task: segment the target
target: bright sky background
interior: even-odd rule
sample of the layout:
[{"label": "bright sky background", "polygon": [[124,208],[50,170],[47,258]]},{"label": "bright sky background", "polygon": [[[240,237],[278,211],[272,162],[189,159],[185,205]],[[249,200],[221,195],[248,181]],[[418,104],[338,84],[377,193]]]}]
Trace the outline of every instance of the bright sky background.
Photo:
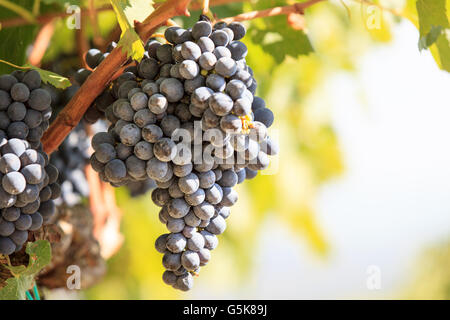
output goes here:
[{"label": "bright sky background", "polygon": [[[286,228],[275,221],[267,221],[258,252],[256,269],[246,285],[233,291],[214,294],[211,287],[200,290],[201,283],[197,282],[192,298],[250,298],[263,299],[366,298],[389,297],[397,292],[409,280],[413,263],[423,249],[450,238],[450,106],[449,101],[450,75],[439,70],[429,52],[419,53],[417,48],[418,32],[409,22],[403,22],[394,29],[394,42],[377,47],[361,59],[359,70],[356,74],[339,73],[323,86],[323,93],[332,103],[332,123],[337,133],[347,171],[340,177],[322,186],[317,202],[318,222],[332,247],[330,256],[324,260],[313,255],[308,247],[293,235],[286,234]],[[367,269],[372,264],[381,269],[381,290],[370,291],[366,288]]]}]

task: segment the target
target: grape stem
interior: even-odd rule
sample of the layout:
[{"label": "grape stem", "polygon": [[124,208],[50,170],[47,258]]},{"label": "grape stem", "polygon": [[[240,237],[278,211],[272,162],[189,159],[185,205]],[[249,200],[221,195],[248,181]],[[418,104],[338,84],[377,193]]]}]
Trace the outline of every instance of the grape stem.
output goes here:
[{"label": "grape stem", "polygon": [[8,65],[14,68],[25,70],[29,70],[31,68],[29,67],[23,66],[19,66],[7,61],[0,59],[0,62]]},{"label": "grape stem", "polygon": [[228,23],[241,21],[252,20],[257,18],[277,16],[278,15],[285,15],[293,13],[298,13],[303,14],[305,9],[317,3],[322,2],[327,0],[310,0],[305,2],[284,6],[271,8],[258,11],[254,11],[240,14],[233,17],[224,18],[219,20]]}]

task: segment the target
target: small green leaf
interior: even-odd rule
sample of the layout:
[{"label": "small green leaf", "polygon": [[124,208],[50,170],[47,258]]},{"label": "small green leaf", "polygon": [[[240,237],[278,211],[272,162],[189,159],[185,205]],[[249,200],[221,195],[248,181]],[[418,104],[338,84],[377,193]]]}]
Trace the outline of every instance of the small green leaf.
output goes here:
[{"label": "small green leaf", "polygon": [[130,57],[134,60],[141,61],[144,55],[145,51],[144,47],[140,38],[137,34],[133,29],[128,29],[121,37],[118,43],[118,46],[123,48],[123,50],[127,53],[127,57],[130,58]]},{"label": "small green leaf", "polygon": [[448,35],[448,31],[450,27],[448,17],[446,13],[449,8],[446,8],[448,0],[417,0],[416,5],[419,21],[419,29],[420,33],[419,48],[430,47],[431,52],[440,67],[445,70],[450,72],[450,39]]},{"label": "small green leaf", "polygon": [[26,253],[30,256],[28,266],[23,274],[33,275],[39,272],[43,268],[50,263],[51,259],[51,247],[49,242],[45,240],[38,240],[27,244]]},{"label": "small green leaf", "polygon": [[442,34],[442,30],[443,30],[442,26],[432,26],[430,31],[426,35],[422,36],[420,36],[419,43],[419,49],[420,51],[425,50],[427,49],[437,41],[438,37]]},{"label": "small green leaf", "polygon": [[125,9],[128,5],[128,2],[124,0],[111,0],[111,3],[116,14],[119,25],[122,31],[121,37],[118,43],[118,46],[122,47],[125,52],[126,52],[127,56],[135,60],[140,61],[142,60],[145,50],[142,42],[140,38],[137,34],[134,29],[131,25],[125,13]]},{"label": "small green leaf", "polygon": [[27,244],[26,252],[29,256],[28,266],[9,266],[5,265],[13,274],[14,276],[6,280],[6,285],[0,291],[0,300],[26,300],[25,292],[31,288],[34,282],[35,275],[43,268],[51,262],[51,247],[49,242],[45,240],[39,240]]},{"label": "small green leaf", "polygon": [[[247,34],[252,38],[252,42],[259,44],[265,52],[271,55],[278,64],[282,63],[287,56],[297,58],[302,55],[307,55],[314,51],[311,43],[306,33],[302,30],[295,30],[288,25],[287,18],[284,14],[279,16],[269,17],[253,20]],[[275,6],[282,6],[286,3],[281,0],[270,1],[272,0],[262,0],[251,4],[251,10],[260,10],[269,8]]]},{"label": "small green leaf", "polygon": [[6,286],[0,290],[0,300],[26,300],[26,292],[32,287],[34,280],[33,276],[21,276],[19,277],[13,277],[6,280]]},{"label": "small green leaf", "polygon": [[39,72],[41,78],[44,83],[50,84],[56,88],[60,89],[64,89],[70,86],[71,86],[71,82],[66,78],[62,76],[47,70],[44,70],[28,64],[24,66],[35,70]]}]

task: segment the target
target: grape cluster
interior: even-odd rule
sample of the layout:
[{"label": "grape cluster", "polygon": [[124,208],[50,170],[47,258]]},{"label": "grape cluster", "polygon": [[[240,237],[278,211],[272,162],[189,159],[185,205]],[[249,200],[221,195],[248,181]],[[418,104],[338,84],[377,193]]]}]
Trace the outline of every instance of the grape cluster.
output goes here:
[{"label": "grape cluster", "polygon": [[269,166],[269,155],[277,154],[277,146],[268,135],[267,128],[273,124],[274,115],[261,98],[254,96],[257,84],[251,69],[246,63],[247,47],[240,41],[247,31],[241,23],[217,23],[213,27],[209,21],[199,21],[189,30],[176,27],[167,28],[164,35],[168,43],[164,44],[152,39],[146,45],[146,55],[136,68],[124,72],[114,83],[112,87],[117,99],[105,109],[105,116],[111,123],[108,131],[96,134],[92,140],[92,146],[95,151],[91,158],[91,165],[100,175],[101,179],[117,187],[132,181],[155,180],[157,187],[152,193],[152,201],[162,208],[159,213],[159,220],[166,225],[169,232],[158,237],[155,244],[157,250],[164,254],[162,262],[166,270],[163,275],[163,281],[177,289],[185,291],[193,287],[193,275],[210,260],[211,252],[218,244],[218,235],[224,232],[231,207],[239,198],[234,186],[256,176],[257,172]]},{"label": "grape cluster", "polygon": [[55,152],[53,152],[50,158],[50,163],[54,165],[59,171],[58,183],[61,185],[61,196],[56,203],[59,204],[64,203],[71,207],[81,202],[82,198],[89,196],[89,185],[87,181],[86,175],[84,170],[86,165],[89,161],[89,138],[81,122],[67,137]]},{"label": "grape cluster", "polygon": [[41,78],[37,71],[32,70],[27,72],[16,71],[10,74],[0,76],[0,177],[1,181],[0,192],[0,253],[8,255],[21,249],[28,238],[28,231],[37,231],[42,225],[50,222],[55,213],[55,206],[53,200],[60,196],[60,187],[56,182],[58,175],[57,169],[49,163],[48,155],[43,151],[40,140],[49,123],[48,121],[51,115],[51,96],[47,91],[41,88]]},{"label": "grape cluster", "polygon": [[[58,183],[61,185],[61,197],[56,202],[57,205],[65,204],[71,207],[82,202],[82,199],[89,196],[90,190],[85,171],[85,167],[88,163],[91,155],[89,139],[84,123],[80,123],[74,130],[72,130],[56,151],[51,154],[50,163],[54,165],[59,171]],[[145,181],[130,181],[126,186],[132,197],[136,197],[144,194],[156,187],[154,181],[149,179]],[[99,131],[104,128],[103,121],[98,121],[90,130]]]},{"label": "grape cluster", "polygon": [[26,72],[16,71],[11,74],[5,74],[0,77],[0,130],[3,130],[9,138],[16,138],[26,140],[29,142],[32,148],[37,149],[40,143],[41,138],[49,126],[49,120],[52,114],[51,101],[51,96],[47,91],[41,88],[41,81],[40,74],[34,70]]}]

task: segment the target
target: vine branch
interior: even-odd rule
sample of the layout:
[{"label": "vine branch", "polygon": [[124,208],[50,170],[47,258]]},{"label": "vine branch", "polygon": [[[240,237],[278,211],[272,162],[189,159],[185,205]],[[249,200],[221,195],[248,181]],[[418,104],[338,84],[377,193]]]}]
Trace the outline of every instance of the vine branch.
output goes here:
[{"label": "vine branch", "polygon": [[270,17],[280,15],[286,15],[292,13],[298,13],[303,14],[305,9],[317,3],[322,2],[327,0],[310,0],[305,2],[297,3],[290,5],[271,8],[258,11],[254,11],[240,14],[233,17],[230,17],[221,19],[219,20],[228,23],[241,21],[252,20],[257,18],[266,17]]},{"label": "vine branch", "polygon": [[[25,19],[21,14],[20,17],[10,18],[4,20],[0,20],[0,24],[2,28],[14,27],[36,23],[39,24],[44,24],[50,20],[57,18],[63,18],[69,16],[70,14],[63,12],[54,12],[50,13],[44,14],[35,18],[31,15],[32,20]],[[219,6],[231,3],[242,2],[245,0],[210,0],[209,6]],[[203,1],[197,2],[199,1],[191,3],[189,7],[190,10],[203,10]],[[111,5],[107,5],[96,9],[97,14],[99,12],[113,10]],[[89,8],[82,8],[80,12],[81,16],[89,15]],[[163,5],[162,1],[154,4],[154,8],[157,8]],[[0,0],[0,6],[2,1],[8,1],[6,0]],[[18,7],[22,9],[22,7]]]}]

